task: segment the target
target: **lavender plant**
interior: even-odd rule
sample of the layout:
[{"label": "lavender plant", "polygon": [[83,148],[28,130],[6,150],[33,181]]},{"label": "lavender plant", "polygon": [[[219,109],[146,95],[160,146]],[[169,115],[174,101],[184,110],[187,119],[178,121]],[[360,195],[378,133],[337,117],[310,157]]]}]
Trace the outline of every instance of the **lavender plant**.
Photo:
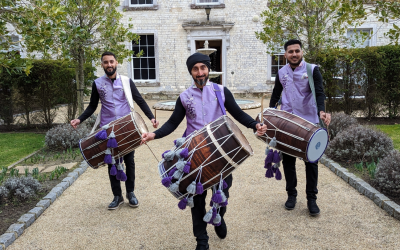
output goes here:
[{"label": "lavender plant", "polygon": [[23,177],[11,177],[4,181],[4,182],[0,188],[0,197],[5,198],[15,197],[19,199],[27,199],[35,196],[37,192],[41,190],[41,185],[38,181],[31,177],[27,177],[21,176]]},{"label": "lavender plant", "polygon": [[81,125],[76,129],[72,128],[69,124],[63,124],[50,129],[46,134],[45,139],[45,143],[48,148],[63,149],[68,149],[73,147],[77,147],[80,139],[86,136],[90,131],[85,125]]},{"label": "lavender plant", "polygon": [[333,113],[331,122],[328,128],[330,136],[330,140],[332,140],[342,131],[350,127],[359,125],[358,121],[353,117],[344,113],[345,112],[340,112],[336,113]]},{"label": "lavender plant", "polygon": [[376,168],[375,177],[375,182],[378,188],[382,191],[391,195],[399,197],[400,193],[400,152],[396,150],[393,150],[387,154],[387,156],[380,160]]},{"label": "lavender plant", "polygon": [[392,139],[382,132],[371,128],[359,125],[351,127],[343,131],[338,133],[336,137],[331,141],[325,153],[329,157],[335,160],[341,161],[364,162],[371,162],[377,159],[381,159],[394,148],[393,145]]}]

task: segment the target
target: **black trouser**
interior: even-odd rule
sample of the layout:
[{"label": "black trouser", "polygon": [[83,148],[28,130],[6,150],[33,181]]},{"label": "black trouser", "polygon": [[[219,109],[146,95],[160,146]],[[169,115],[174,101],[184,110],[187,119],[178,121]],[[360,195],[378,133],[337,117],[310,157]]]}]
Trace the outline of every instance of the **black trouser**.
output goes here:
[{"label": "black trouser", "polygon": [[[296,165],[296,157],[291,156],[283,153],[283,166],[286,182],[286,189],[288,196],[297,196],[297,192],[296,188],[297,184],[296,168],[295,163]],[[318,163],[305,162],[306,169],[306,192],[308,200],[313,199],[317,199],[317,195],[318,191],[317,187],[318,177]]]},{"label": "black trouser", "polygon": [[[191,210],[193,226],[193,231],[194,235],[196,238],[197,242],[203,242],[205,246],[207,242],[209,238],[207,234],[206,227],[207,229],[207,223],[203,221],[203,217],[205,216],[206,212],[205,205],[206,207],[206,201],[207,191],[204,191],[202,195],[198,195],[194,196],[194,206]],[[232,185],[232,179],[233,181],[232,175],[229,175],[225,180],[228,185],[227,189],[222,189],[225,194],[228,199],[229,197],[229,189]],[[219,215],[220,213],[222,219],[226,211],[226,207],[222,207],[220,210]]]},{"label": "black trouser", "polygon": [[[122,157],[124,158],[125,168],[125,172],[127,176],[127,180],[125,181],[126,191],[127,193],[132,192],[134,191],[135,177],[135,171],[134,152],[136,151],[134,151]],[[110,171],[112,166],[111,164],[108,164],[108,172],[110,180],[111,186],[112,191],[114,196],[122,196],[121,183],[120,181],[116,179],[116,176],[114,176],[110,175]]]}]

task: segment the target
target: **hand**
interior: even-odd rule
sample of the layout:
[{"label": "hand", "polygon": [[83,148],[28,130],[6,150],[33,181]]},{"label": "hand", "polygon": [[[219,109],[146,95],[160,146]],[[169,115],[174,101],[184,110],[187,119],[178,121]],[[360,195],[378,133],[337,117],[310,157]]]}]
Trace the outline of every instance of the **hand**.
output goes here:
[{"label": "hand", "polygon": [[323,112],[325,111],[320,111],[320,117],[323,122],[328,126],[330,124],[331,120],[331,115],[328,113]]},{"label": "hand", "polygon": [[153,128],[157,128],[159,124],[159,122],[155,120],[155,118],[151,119],[151,122],[153,126]]},{"label": "hand", "polygon": [[81,121],[78,119],[73,119],[75,120],[71,120],[70,123],[73,128],[76,129],[78,125],[79,125]]},{"label": "hand", "polygon": [[155,137],[155,133],[143,133],[142,136],[142,140],[140,144],[140,145],[145,144],[146,144],[146,142],[153,140]]},{"label": "hand", "polygon": [[260,136],[264,135],[265,134],[267,130],[267,126],[266,124],[258,123],[256,126],[257,131],[257,135]]}]

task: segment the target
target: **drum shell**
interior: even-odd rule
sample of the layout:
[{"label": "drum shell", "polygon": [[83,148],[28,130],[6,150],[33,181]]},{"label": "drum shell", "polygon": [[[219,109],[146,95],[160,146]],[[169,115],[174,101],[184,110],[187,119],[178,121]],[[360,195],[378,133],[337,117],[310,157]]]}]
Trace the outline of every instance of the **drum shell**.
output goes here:
[{"label": "drum shell", "polygon": [[[264,123],[268,126],[267,135],[271,138],[276,137],[276,140],[296,148],[301,149],[302,152],[293,149],[281,144],[277,143],[276,149],[293,156],[298,157],[306,161],[307,161],[307,154],[308,142],[312,137],[315,132],[321,128],[312,123],[298,116],[285,111],[275,109],[269,110],[271,109],[265,109],[263,115],[265,120],[269,121]],[[260,136],[256,135],[257,138],[269,144],[270,140]],[[286,134],[279,131],[282,130],[296,136],[304,139],[305,140],[300,140],[297,138]],[[276,134],[274,130],[269,130],[274,127],[271,124],[271,123],[279,129]],[[260,114],[254,119],[258,122],[260,122]],[[282,117],[287,119],[274,116],[272,112]],[[296,125],[296,123],[301,125],[301,126]],[[301,128],[302,126],[308,129]]]},{"label": "drum shell", "polygon": [[[248,143],[242,148],[244,139],[239,139],[238,136],[245,139],[244,135],[237,135],[240,131],[234,123],[227,116],[223,116],[223,118],[210,123],[211,130],[203,129],[198,132],[194,132],[189,146],[185,145],[183,146],[188,148],[189,152],[197,146],[198,150],[194,151],[191,161],[191,166],[189,174],[184,174],[180,182],[179,189],[179,194],[174,194],[175,198],[180,198],[187,193],[186,189],[196,178],[199,172],[199,166],[206,165],[202,170],[200,182],[203,184],[204,191],[208,189],[216,184],[220,182],[221,172],[224,167],[229,170],[225,171],[222,175],[224,179],[236,169],[228,161],[217,148],[218,146],[213,141],[209,134],[210,131],[216,139],[223,138],[217,141],[221,148],[235,163],[239,164],[253,154],[253,151]],[[162,161],[160,162],[162,170],[160,170],[161,179],[162,177],[173,168],[171,167],[177,162],[178,158],[176,155],[172,161]],[[221,125],[218,129],[213,129],[212,127],[218,126]],[[174,178],[172,182],[177,182]],[[227,137],[232,134],[232,136]]]},{"label": "drum shell", "polygon": [[[141,116],[136,112],[131,112],[131,113],[108,124],[107,135],[109,135],[113,129],[112,126],[114,126],[114,130],[115,138],[118,144],[118,147],[114,149],[113,156],[122,157],[131,152],[140,146],[141,138],[142,133],[148,132],[147,126]],[[104,164],[104,158],[108,140],[96,140],[95,135],[103,129],[98,129],[87,137],[80,140],[79,145],[82,155],[89,166],[95,169]]]}]

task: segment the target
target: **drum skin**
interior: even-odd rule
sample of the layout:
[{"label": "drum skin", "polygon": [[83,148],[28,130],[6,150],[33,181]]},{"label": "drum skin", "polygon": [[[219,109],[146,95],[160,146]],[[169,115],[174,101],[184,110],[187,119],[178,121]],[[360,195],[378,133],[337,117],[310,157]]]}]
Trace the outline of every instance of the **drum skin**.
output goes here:
[{"label": "drum skin", "polygon": [[[264,121],[263,123],[267,125],[267,135],[271,138],[276,137],[277,141],[284,143],[296,148],[301,149],[302,152],[297,151],[286,146],[278,143],[275,148],[283,152],[303,159],[307,161],[307,157],[306,153],[308,148],[308,144],[310,140],[313,136],[316,131],[321,130],[321,128],[310,122],[298,116],[282,110],[273,109],[269,108],[270,109],[264,109]],[[264,136],[260,136],[256,135],[257,138],[267,143],[267,144],[271,141]],[[296,136],[304,139],[305,140],[300,140],[294,137],[281,132],[279,130],[282,130]],[[269,130],[273,128],[272,124],[279,129],[275,136],[275,130]],[[261,113],[254,119],[258,122],[260,122]],[[309,131],[297,125],[297,123],[309,129]],[[274,113],[280,116],[279,118],[272,113]],[[285,118],[287,119],[282,119],[281,117]]]},{"label": "drum skin", "polygon": [[[121,157],[131,152],[135,149],[140,146],[141,138],[142,133],[148,132],[147,126],[141,116],[137,112],[133,112],[125,116],[109,123],[109,127],[107,130],[107,136],[111,133],[113,124],[114,126],[114,131],[116,140],[118,144],[118,147],[114,149],[114,153],[113,156]],[[91,167],[95,169],[104,164],[105,152],[107,148],[107,140],[96,140],[95,135],[102,129],[100,128],[91,134],[87,137],[80,140],[79,144],[81,152],[85,160],[89,165]]]},{"label": "drum skin", "polygon": [[[203,185],[204,190],[205,190],[220,182],[221,171],[225,168],[230,170],[223,172],[223,179],[230,175],[235,169],[223,156],[210,136],[208,136],[210,131],[206,129],[201,129],[198,133],[194,132],[190,143],[187,147],[187,142],[182,146],[188,148],[189,152],[197,146],[198,148],[193,154],[191,161],[191,166],[189,174],[184,174],[179,186],[179,191],[182,195],[187,194],[186,188],[196,179],[201,165],[207,165],[203,167],[200,181]],[[234,124],[230,118],[226,116],[222,116],[222,117],[211,123],[211,129],[213,135],[218,141],[222,149],[235,163],[239,164],[253,154],[253,152],[247,140],[238,127]],[[176,155],[172,161],[162,161],[159,163],[163,164],[163,169],[168,170],[168,171],[160,171],[161,175],[169,171],[178,159]],[[233,133],[233,136],[224,138],[220,140],[218,139],[231,134]],[[212,127],[222,124],[218,129]],[[176,179],[172,179],[173,183],[177,181]],[[235,149],[239,147],[243,147],[240,149]]]}]

